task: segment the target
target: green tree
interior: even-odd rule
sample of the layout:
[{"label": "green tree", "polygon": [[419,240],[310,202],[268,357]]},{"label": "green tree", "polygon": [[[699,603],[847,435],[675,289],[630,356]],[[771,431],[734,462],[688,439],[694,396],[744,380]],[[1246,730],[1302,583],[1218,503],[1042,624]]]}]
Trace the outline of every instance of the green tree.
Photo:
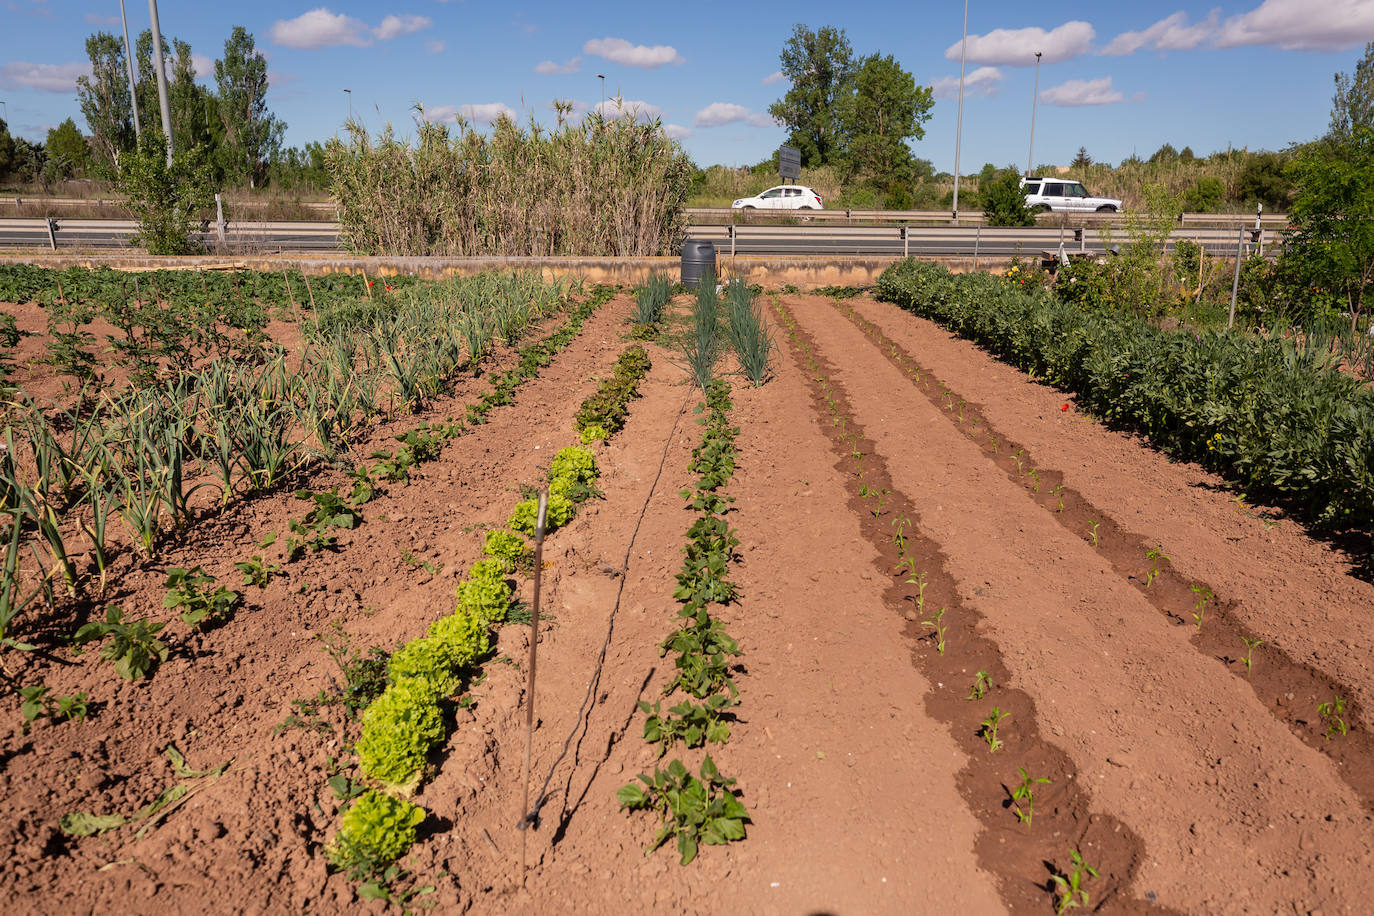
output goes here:
[{"label": "green tree", "polygon": [[118,187],[128,197],[128,206],[140,223],[140,231],[135,241],[154,255],[171,255],[191,253],[196,247],[189,236],[198,219],[198,212],[208,207],[214,198],[204,147],[175,149],[171,167],[166,162],[166,139],[160,130],[144,130],[136,152],[125,156]]},{"label": "green tree", "polygon": [[113,34],[99,32],[87,38],[86,48],[92,67],[92,75],[77,78],[77,97],[90,134],[93,163],[98,172],[110,176],[118,174],[120,157],[134,148],[134,137],[131,103],[123,45]]},{"label": "green tree", "polygon": [[838,119],[837,104],[855,70],[852,48],[844,30],[826,26],[815,32],[802,24],[797,24],[780,54],[781,70],[791,85],[784,97],[770,106],[769,113],[790,130],[789,143],[800,151],[803,165],[810,167],[830,164],[842,148]]},{"label": "green tree", "polygon": [[1197,179],[1193,187],[1186,192],[1184,199],[1184,209],[1188,212],[1198,213],[1213,212],[1219,209],[1225,194],[1225,186],[1221,179],[1209,176],[1204,176]]},{"label": "green tree", "polygon": [[0,118],[0,179],[4,178],[11,170],[14,164],[15,142],[9,132],[7,123]]},{"label": "green tree", "polygon": [[1034,215],[1027,206],[1025,194],[1020,184],[1020,175],[1016,167],[1012,166],[997,172],[991,179],[979,181],[983,212],[989,226],[1002,227],[1018,227],[1035,225]]},{"label": "green tree", "polygon": [[1153,154],[1149,157],[1149,163],[1162,164],[1170,163],[1180,158],[1177,150],[1170,144],[1166,142]]},{"label": "green tree", "polygon": [[1084,146],[1080,146],[1079,150],[1071,164],[1071,168],[1081,171],[1088,168],[1093,164],[1093,160]]},{"label": "green tree", "polygon": [[1293,180],[1287,170],[1288,156],[1274,152],[1260,152],[1247,156],[1236,180],[1233,201],[1252,208],[1256,202],[1263,202],[1269,210],[1281,212],[1286,208],[1293,188]]},{"label": "green tree", "polygon": [[923,123],[929,119],[933,101],[931,88],[916,86],[913,76],[901,68],[893,57],[875,55],[866,58],[847,84],[836,105],[837,120],[842,139],[842,157],[847,174],[883,184],[910,182],[914,176],[913,154],[906,140],[924,137]]},{"label": "green tree", "polygon": [[1336,73],[1335,78],[1336,91],[1334,95],[1328,137],[1335,140],[1346,140],[1360,127],[1374,127],[1374,41],[1366,45],[1364,56],[1357,63],[1353,74]]},{"label": "green tree", "polygon": [[72,118],[68,118],[61,123],[48,131],[45,147],[47,152],[49,167],[57,181],[85,173],[90,161],[90,150],[86,139],[81,133]]},{"label": "green tree", "polygon": [[1297,188],[1288,214],[1292,227],[1282,258],[1289,266],[1310,278],[1314,288],[1337,291],[1351,317],[1351,330],[1357,329],[1374,276],[1374,126],[1356,125],[1342,142],[1324,140],[1305,146],[1294,158],[1288,168]]},{"label": "green tree", "polygon": [[270,113],[265,102],[268,85],[266,60],[255,48],[253,35],[236,25],[225,45],[223,58],[215,63],[221,122],[223,126],[229,177],[247,181],[253,187],[260,186],[266,179],[270,163],[279,155],[285,124]]}]

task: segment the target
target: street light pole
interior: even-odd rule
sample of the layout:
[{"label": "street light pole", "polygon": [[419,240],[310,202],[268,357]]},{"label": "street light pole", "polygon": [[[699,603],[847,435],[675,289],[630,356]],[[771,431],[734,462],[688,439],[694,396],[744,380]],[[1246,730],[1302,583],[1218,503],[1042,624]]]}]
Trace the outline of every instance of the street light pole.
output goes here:
[{"label": "street light pole", "polygon": [[959,191],[962,115],[964,96],[965,63],[967,34],[968,0],[964,0],[964,12],[963,35],[961,42],[961,64],[958,97],[958,111],[956,133],[956,145],[952,218],[957,222],[959,209]]},{"label": "street light pole", "polygon": [[600,81],[601,89],[601,103],[599,111],[604,120],[605,114],[604,106],[605,98],[605,74],[596,74],[596,75]]},{"label": "street light pole", "polygon": [[166,138],[167,166],[171,167],[173,159],[173,141],[170,110],[165,71],[165,65],[156,0],[149,0],[154,59],[154,67],[157,83],[163,132]]},{"label": "street light pole", "polygon": [[343,88],[342,92],[343,91],[346,95],[348,100],[349,112],[349,120],[351,121],[353,118],[353,110],[351,104],[351,88]]},{"label": "street light pole", "polygon": [[1026,175],[1031,176],[1035,125],[1036,110],[1038,102],[1038,77],[1042,53],[1041,51],[1035,52],[1036,64],[1032,113],[1032,118]]},{"label": "street light pole", "polygon": [[131,48],[128,35],[127,22],[124,0],[120,0],[121,18],[123,25],[123,33],[126,56],[126,66],[131,96],[131,103],[133,122],[136,138],[136,144],[141,138],[141,132],[136,93],[134,67]]}]

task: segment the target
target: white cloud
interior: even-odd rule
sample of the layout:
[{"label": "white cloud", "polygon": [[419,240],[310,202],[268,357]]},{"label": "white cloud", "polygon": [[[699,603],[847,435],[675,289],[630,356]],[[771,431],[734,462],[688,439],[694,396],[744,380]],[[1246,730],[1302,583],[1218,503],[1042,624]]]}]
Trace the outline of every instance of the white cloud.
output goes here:
[{"label": "white cloud", "polygon": [[695,127],[712,127],[741,122],[757,127],[774,127],[776,123],[773,118],[765,114],[757,114],[742,106],[732,103],[714,102],[696,113],[692,122]]},{"label": "white cloud", "polygon": [[562,64],[549,60],[543,61],[536,65],[534,69],[536,73],[544,75],[563,74],[569,74],[578,73],[580,66],[580,57],[575,57]]},{"label": "white cloud", "polygon": [[327,8],[321,7],[309,11],[291,20],[277,20],[270,29],[271,38],[275,43],[295,48],[310,49],[344,45],[365,46],[369,43],[367,25],[360,20],[341,14],[333,14]]},{"label": "white cloud", "polygon": [[1042,92],[1040,98],[1047,104],[1064,107],[1092,106],[1114,104],[1125,101],[1125,95],[1113,88],[1111,76],[1092,80],[1070,80]]},{"label": "white cloud", "polygon": [[1142,31],[1124,32],[1111,41],[1100,53],[1113,56],[1129,55],[1143,48],[1151,48],[1159,50],[1190,50],[1197,47],[1216,33],[1219,17],[1219,9],[1213,9],[1205,20],[1188,26],[1188,15],[1180,10]]},{"label": "white cloud", "polygon": [[517,112],[503,103],[495,102],[461,105],[443,105],[423,108],[423,117],[425,121],[433,123],[443,122],[454,123],[461,119],[477,124],[490,125],[504,115],[512,119],[517,118]]},{"label": "white cloud", "polygon": [[361,20],[342,14],[335,14],[325,7],[319,7],[290,20],[277,20],[270,29],[270,36],[275,43],[295,48],[310,49],[337,46],[363,47],[371,44],[373,39],[386,41],[431,27],[432,22],[428,17],[412,15],[387,15],[375,29]]},{"label": "white cloud", "polygon": [[214,76],[214,60],[206,55],[192,53],[192,65],[196,77],[203,80],[212,79]]},{"label": "white cloud", "polygon": [[[983,35],[970,35],[967,44],[967,61],[977,64],[1029,66],[1035,63],[1035,52],[1043,52],[1042,63],[1052,63],[1067,60],[1089,52],[1096,32],[1088,22],[1070,21],[1048,32],[1037,27],[1012,30],[998,29]],[[947,49],[945,57],[952,60],[960,60],[960,43],[956,42]]]},{"label": "white cloud", "polygon": [[444,40],[427,40],[425,43],[425,49],[428,54],[437,54],[443,52],[447,46]]},{"label": "white cloud", "polygon": [[583,53],[601,57],[624,66],[652,69],[668,64],[683,64],[684,60],[673,47],[664,45],[654,46],[634,45],[621,38],[606,37],[608,38],[589,40],[583,45]]},{"label": "white cloud", "polygon": [[664,133],[671,139],[680,141],[684,140],[693,135],[694,131],[686,127],[674,124],[667,124],[663,126]]},{"label": "white cloud", "polygon": [[427,17],[406,14],[401,16],[393,15],[387,15],[376,28],[372,29],[372,33],[378,40],[387,41],[405,34],[410,34],[431,27],[432,21]]},{"label": "white cloud", "polygon": [[760,82],[765,85],[769,85],[784,81],[786,78],[782,71],[778,70],[767,76]]},{"label": "white cloud", "polygon": [[593,106],[592,110],[600,113],[608,119],[616,119],[629,114],[636,120],[643,122],[660,119],[663,111],[660,107],[643,101],[618,98],[608,99]]},{"label": "white cloud", "polygon": [[1228,18],[1218,33],[1215,43],[1219,48],[1258,45],[1275,45],[1284,50],[1338,50],[1363,44],[1374,39],[1374,3],[1364,0],[1265,0],[1259,7],[1245,14]]},{"label": "white cloud", "polygon": [[42,64],[13,61],[0,66],[0,87],[8,89],[30,89],[39,91],[65,93],[74,91],[76,87],[76,78],[91,75],[90,63]]},{"label": "white cloud", "polygon": [[[979,67],[965,75],[965,96],[995,96],[1000,89],[1004,74],[995,67]],[[932,84],[933,95],[938,98],[957,98],[959,83],[958,76],[948,76],[935,80]]]}]

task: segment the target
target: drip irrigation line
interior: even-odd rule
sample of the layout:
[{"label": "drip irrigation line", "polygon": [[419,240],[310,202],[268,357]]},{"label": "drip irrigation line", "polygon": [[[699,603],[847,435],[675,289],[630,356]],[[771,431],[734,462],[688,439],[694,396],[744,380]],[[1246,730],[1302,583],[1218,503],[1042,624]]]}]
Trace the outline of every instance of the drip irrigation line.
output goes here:
[{"label": "drip irrigation line", "polygon": [[566,756],[577,733],[583,728],[590,709],[590,704],[603,669],[606,655],[612,636],[615,617],[620,608],[623,592],[628,575],[630,556],[636,541],[650,502],[657,488],[675,432],[691,398],[690,393],[680,407],[665,443],[655,477],[641,507],[632,535],[627,545],[621,568],[620,582],[614,603],[608,618],[605,636],[575,724],[564,741],[561,751],[551,766],[533,806],[523,814],[517,826],[522,831],[537,823],[540,811],[551,796],[549,787],[558,768]]}]

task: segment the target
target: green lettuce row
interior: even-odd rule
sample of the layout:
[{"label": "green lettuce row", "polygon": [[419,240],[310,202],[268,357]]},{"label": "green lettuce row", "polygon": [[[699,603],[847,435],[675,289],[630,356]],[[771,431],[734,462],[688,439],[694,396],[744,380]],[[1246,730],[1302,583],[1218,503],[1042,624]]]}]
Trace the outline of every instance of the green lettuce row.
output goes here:
[{"label": "green lettuce row", "polygon": [[361,881],[373,876],[378,870],[402,856],[416,840],[416,827],[425,819],[424,809],[404,800],[370,789],[358,798],[344,814],[341,827],[334,841],[326,847],[326,855],[331,864],[350,875],[351,879]]},{"label": "green lettuce row", "polygon": [[580,434],[582,443],[606,439],[623,427],[628,410],[628,402],[638,395],[638,384],[651,367],[651,362],[644,348],[636,343],[627,348],[617,360],[612,375],[601,382],[596,392],[584,400],[575,418],[575,427]]},{"label": "green lettuce row", "polygon": [[1078,395],[1081,407],[1110,421],[1140,432],[1173,457],[1196,462],[1237,480],[1250,496],[1284,504],[1314,524],[1330,530],[1368,530],[1374,523],[1374,392],[1360,380],[1334,368],[1325,355],[1295,339],[1231,332],[1196,332],[1160,329],[1132,315],[1084,311],[1040,293],[1026,293],[987,273],[956,275],[939,266],[907,259],[887,269],[877,283],[876,298],[938,322],[1003,359]]}]

